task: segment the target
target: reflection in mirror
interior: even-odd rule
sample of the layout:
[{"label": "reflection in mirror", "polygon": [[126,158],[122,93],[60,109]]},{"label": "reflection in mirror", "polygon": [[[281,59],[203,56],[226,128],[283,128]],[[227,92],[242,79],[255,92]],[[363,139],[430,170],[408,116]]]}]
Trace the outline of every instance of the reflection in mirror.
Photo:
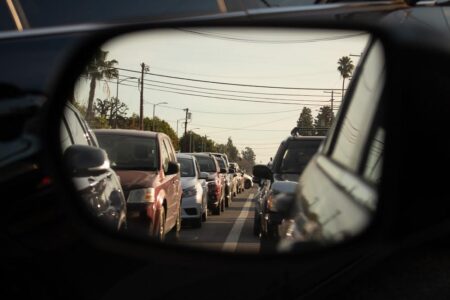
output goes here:
[{"label": "reflection in mirror", "polygon": [[[92,60],[78,80],[72,100],[66,106],[61,129],[61,146],[82,199],[92,214],[114,230],[141,237],[223,251],[256,253],[300,249],[303,243],[322,245],[353,236],[366,227],[376,207],[376,187],[380,178],[370,179],[380,173],[384,133],[381,123],[375,136],[357,120],[373,121],[383,83],[383,53],[368,33],[325,30],[250,28],[174,28],[126,34],[109,41],[96,51]],[[355,160],[359,149],[369,149],[369,155],[362,154],[354,164],[370,166],[362,178],[350,168],[342,168],[329,157],[315,155],[328,141],[327,134],[335,134],[347,140],[346,147],[357,145],[354,151],[339,150],[342,157],[351,152]],[[348,88],[354,80],[358,93],[347,93],[346,103],[360,102],[355,109],[359,115],[350,127],[351,116],[339,116],[345,119],[347,128],[328,132],[342,103]],[[368,92],[372,103],[366,106],[363,97]],[[365,201],[365,205],[355,206],[354,202]],[[359,222],[350,222],[354,216]],[[367,68],[362,64],[367,59]]]}]

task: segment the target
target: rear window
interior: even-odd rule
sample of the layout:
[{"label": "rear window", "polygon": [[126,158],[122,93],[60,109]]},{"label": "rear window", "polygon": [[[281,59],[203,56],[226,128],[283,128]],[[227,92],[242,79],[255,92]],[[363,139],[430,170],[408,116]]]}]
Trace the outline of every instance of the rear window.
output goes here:
[{"label": "rear window", "polygon": [[159,165],[159,158],[156,140],[154,138],[117,135],[116,134],[112,135],[101,134],[97,133],[97,137],[100,147],[104,149],[107,153],[111,163],[111,167],[115,169],[132,170],[157,170]]},{"label": "rear window", "polygon": [[215,162],[213,158],[209,157],[203,157],[200,156],[196,157],[199,163],[201,172],[217,172],[217,170]]},{"label": "rear window", "polygon": [[317,151],[322,141],[323,140],[294,140],[289,143],[283,155],[279,168],[279,173],[286,173],[301,174],[309,161],[312,157]]},{"label": "rear window", "polygon": [[223,158],[219,157],[217,157],[217,160],[220,168],[226,168],[225,165]]}]

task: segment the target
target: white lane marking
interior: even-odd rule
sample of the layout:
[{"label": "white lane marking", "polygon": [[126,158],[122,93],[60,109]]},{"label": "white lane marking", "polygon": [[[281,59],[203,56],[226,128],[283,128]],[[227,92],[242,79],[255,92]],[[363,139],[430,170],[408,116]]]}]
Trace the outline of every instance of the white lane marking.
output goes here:
[{"label": "white lane marking", "polygon": [[248,197],[239,215],[234,224],[223,245],[222,250],[224,251],[228,251],[233,252],[235,251],[245,222],[247,218],[249,213],[249,209],[251,205],[254,194],[253,193],[248,196]]}]

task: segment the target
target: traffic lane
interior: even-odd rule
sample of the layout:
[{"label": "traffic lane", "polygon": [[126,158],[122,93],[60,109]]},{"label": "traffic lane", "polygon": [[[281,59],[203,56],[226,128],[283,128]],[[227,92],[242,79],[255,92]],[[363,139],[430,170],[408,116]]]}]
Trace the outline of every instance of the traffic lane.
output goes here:
[{"label": "traffic lane", "polygon": [[256,188],[252,188],[241,193],[234,198],[230,206],[219,216],[213,215],[209,215],[206,222],[203,222],[201,228],[194,228],[187,222],[183,222],[183,226],[180,235],[179,242],[185,245],[203,247],[219,251],[231,251],[259,253],[259,239],[253,235],[253,229],[254,207],[253,198],[256,192]]}]

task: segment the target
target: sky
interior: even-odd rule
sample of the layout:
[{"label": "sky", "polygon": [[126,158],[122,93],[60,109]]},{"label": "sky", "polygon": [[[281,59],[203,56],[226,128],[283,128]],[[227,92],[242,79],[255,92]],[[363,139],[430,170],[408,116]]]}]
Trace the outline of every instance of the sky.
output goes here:
[{"label": "sky", "polygon": [[[311,30],[280,28],[175,28],[143,31],[120,36],[101,46],[102,50],[108,51],[108,60],[115,58],[118,62],[120,84],[118,90],[119,99],[129,106],[128,115],[139,114],[140,93],[137,86],[142,62],[150,68],[144,76],[144,116],[152,118],[154,106],[155,115],[165,120],[177,131],[177,122],[179,137],[184,133],[185,107],[193,114],[187,129],[220,143],[226,143],[229,136],[240,151],[249,146],[255,151],[257,163],[265,163],[274,156],[281,141],[290,134],[304,106],[309,107],[315,118],[320,106],[330,105],[331,94],[329,90],[334,89],[334,107],[337,112],[341,99],[342,78],[337,70],[338,58],[349,55],[356,66],[370,36],[361,32],[350,31]],[[117,92],[117,82],[115,78],[110,82],[98,82],[94,99],[115,97]],[[83,104],[88,104],[89,82],[81,77],[75,92],[76,99]]]}]

